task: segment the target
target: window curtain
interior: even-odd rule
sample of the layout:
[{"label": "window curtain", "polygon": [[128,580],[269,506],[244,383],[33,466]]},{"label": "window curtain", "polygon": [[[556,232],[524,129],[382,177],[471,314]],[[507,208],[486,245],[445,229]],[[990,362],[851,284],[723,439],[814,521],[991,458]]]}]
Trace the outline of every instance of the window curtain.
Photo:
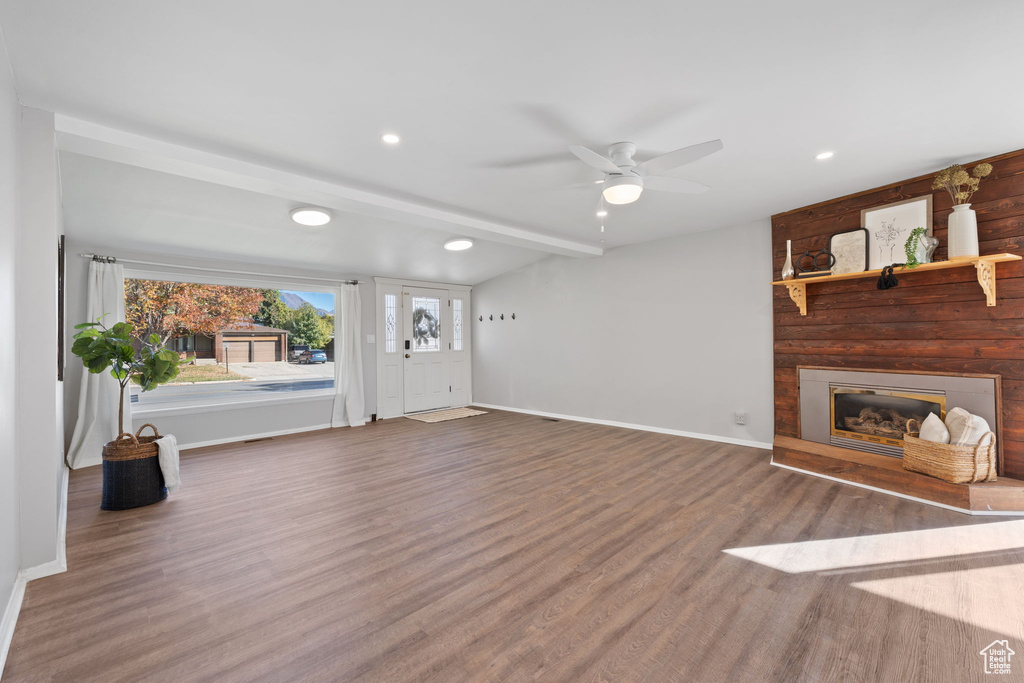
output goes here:
[{"label": "window curtain", "polygon": [[365,424],[363,378],[361,344],[361,304],[359,286],[355,284],[346,284],[335,294],[338,302],[337,310],[340,315],[335,315],[335,396],[332,421],[332,427],[351,426],[361,426]]},{"label": "window curtain", "polygon": [[[68,462],[72,470],[102,463],[102,446],[117,437],[118,404],[120,388],[118,382],[107,372],[92,375],[76,356],[72,367],[82,374],[77,418],[68,453]],[[103,316],[102,323],[108,327],[117,322],[125,321],[123,265],[93,261],[89,265],[87,288],[87,320],[73,321],[72,324],[93,321]],[[127,429],[131,428],[130,401],[126,401],[124,418]]]}]

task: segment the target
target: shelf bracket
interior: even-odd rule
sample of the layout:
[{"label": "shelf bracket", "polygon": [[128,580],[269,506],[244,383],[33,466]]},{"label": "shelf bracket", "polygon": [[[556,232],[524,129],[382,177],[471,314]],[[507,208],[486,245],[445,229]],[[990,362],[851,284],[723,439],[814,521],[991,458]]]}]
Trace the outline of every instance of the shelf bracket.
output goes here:
[{"label": "shelf bracket", "polygon": [[[785,284],[788,290],[790,298],[799,308],[801,316],[806,316],[807,312],[806,303],[806,282],[786,282]],[[994,281],[993,286],[994,289]]]},{"label": "shelf bracket", "polygon": [[980,259],[975,263],[977,270],[977,278],[986,296],[987,302],[987,306],[992,307],[996,306],[996,288],[995,263],[985,259]]}]

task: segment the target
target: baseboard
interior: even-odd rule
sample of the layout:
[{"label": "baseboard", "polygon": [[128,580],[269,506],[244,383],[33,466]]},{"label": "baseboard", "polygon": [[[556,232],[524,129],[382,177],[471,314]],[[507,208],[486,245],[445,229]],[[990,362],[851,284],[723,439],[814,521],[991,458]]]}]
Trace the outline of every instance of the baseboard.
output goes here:
[{"label": "baseboard", "polygon": [[645,431],[743,446],[767,450],[773,449],[773,443],[739,439],[709,434],[689,432],[652,426],[560,414],[481,403],[471,403],[472,406],[539,416],[572,421]]},{"label": "baseboard", "polygon": [[20,611],[27,581],[23,573],[19,573],[16,577],[11,593],[8,598],[3,612],[0,616],[0,678],[2,678],[3,671]]},{"label": "baseboard", "polygon": [[299,428],[274,431],[255,434],[243,435],[186,444],[179,444],[179,450],[185,450],[252,440],[270,438],[274,437],[333,428],[331,424],[327,424],[317,425]]},{"label": "baseboard", "polygon": [[58,559],[49,562],[22,570],[22,574],[27,582],[46,577],[62,573],[67,571],[66,562]]}]

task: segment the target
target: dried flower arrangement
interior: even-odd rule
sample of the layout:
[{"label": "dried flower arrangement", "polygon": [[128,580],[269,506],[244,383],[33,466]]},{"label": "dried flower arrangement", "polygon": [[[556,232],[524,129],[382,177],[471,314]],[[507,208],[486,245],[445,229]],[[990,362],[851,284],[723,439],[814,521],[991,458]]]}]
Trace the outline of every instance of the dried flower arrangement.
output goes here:
[{"label": "dried flower arrangement", "polygon": [[975,166],[970,173],[961,165],[955,164],[939,172],[933,181],[932,189],[944,189],[950,194],[954,205],[964,204],[969,202],[972,195],[978,190],[981,178],[988,176],[992,171],[992,164],[982,163]]}]

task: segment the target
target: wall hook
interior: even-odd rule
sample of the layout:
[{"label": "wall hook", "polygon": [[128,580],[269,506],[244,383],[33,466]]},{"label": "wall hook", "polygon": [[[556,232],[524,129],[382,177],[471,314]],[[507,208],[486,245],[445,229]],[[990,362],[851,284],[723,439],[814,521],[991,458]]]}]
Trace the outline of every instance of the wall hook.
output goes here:
[{"label": "wall hook", "polygon": [[511,315],[511,319],[514,320],[516,319],[516,317],[515,313],[512,313]]},{"label": "wall hook", "polygon": [[479,317],[479,321],[483,322],[483,317],[481,314]]},{"label": "wall hook", "polygon": [[502,314],[504,313],[500,314],[500,316],[499,316],[501,320],[504,320],[504,314]]},{"label": "wall hook", "polygon": [[489,315],[489,320],[492,321],[493,321],[493,314]]}]

